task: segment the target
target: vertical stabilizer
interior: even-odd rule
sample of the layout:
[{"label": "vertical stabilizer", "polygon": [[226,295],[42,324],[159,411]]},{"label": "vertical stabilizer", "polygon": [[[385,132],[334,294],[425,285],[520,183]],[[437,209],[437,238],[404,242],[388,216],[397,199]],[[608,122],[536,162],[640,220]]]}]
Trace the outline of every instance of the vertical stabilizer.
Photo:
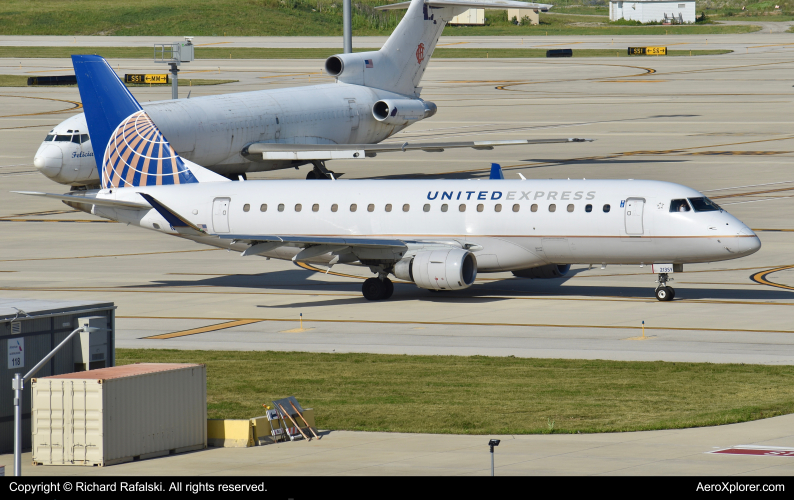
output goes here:
[{"label": "vertical stabilizer", "polygon": [[198,181],[181,157],[176,152],[105,60],[101,56],[85,55],[73,55],[72,59],[89,131],[95,151],[95,160],[101,176],[101,184],[104,189],[125,187],[194,183]]}]

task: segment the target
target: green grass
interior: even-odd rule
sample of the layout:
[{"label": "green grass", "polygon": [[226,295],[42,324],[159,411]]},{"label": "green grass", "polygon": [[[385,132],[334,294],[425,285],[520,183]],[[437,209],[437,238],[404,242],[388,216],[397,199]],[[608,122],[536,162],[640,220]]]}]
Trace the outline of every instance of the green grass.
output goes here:
[{"label": "green grass", "polygon": [[[151,58],[151,50],[140,47],[114,47],[100,48],[76,47],[0,47],[0,58],[21,58],[26,57],[67,58],[73,54],[98,54],[108,59]],[[196,49],[196,59],[231,59],[252,59],[324,59],[331,55],[341,53],[342,49],[325,49],[321,48],[295,49],[234,48],[221,49],[208,47]],[[438,58],[530,58],[545,57],[546,49],[482,49],[442,48],[435,49],[433,57]],[[573,57],[604,57],[627,56],[626,48],[606,49],[573,49]],[[693,50],[690,55],[713,55],[730,53],[730,50]],[[688,56],[691,52],[687,50],[669,50],[669,56]],[[228,83],[229,81],[211,80],[216,83]],[[367,49],[355,49],[356,53]]]},{"label": "green grass", "polygon": [[[181,77],[178,82],[179,87],[214,85],[237,82],[238,80],[189,79],[185,77]],[[24,75],[0,75],[0,87],[27,87],[28,76]],[[145,84],[125,84],[129,87],[148,87],[151,85]],[[171,85],[170,83],[166,85],[161,84],[151,86],[163,86],[167,87]],[[68,69],[63,72],[68,74]],[[77,85],[65,85],[73,87]]]},{"label": "green grass", "polygon": [[552,422],[554,433],[630,431],[715,425],[748,421],[794,412],[794,366],[580,360],[530,359],[503,357],[415,356],[397,355],[117,349],[117,363],[152,362],[179,362],[206,363],[208,370],[208,418],[247,418],[263,414],[262,404],[292,394],[305,406],[314,408],[318,426],[322,429],[475,434],[548,433]]},{"label": "green grass", "polygon": [[[138,0],[134,2],[122,0],[4,0],[0,4],[0,24],[3,35],[93,35],[181,37],[185,35],[202,36],[342,36],[342,12],[340,0]],[[505,34],[529,36],[559,34],[574,35],[599,34],[653,34],[666,33],[661,27],[601,26],[597,27],[573,26],[574,22],[592,22],[595,18],[577,21],[571,16],[557,16],[541,14],[541,26],[513,26],[507,18],[506,11],[486,10],[487,27],[446,27],[443,35],[490,35]],[[372,7],[383,4],[383,0],[357,0],[353,5],[353,33],[358,36],[390,34],[405,12],[400,10],[376,11]],[[711,26],[693,25],[665,27],[670,34],[720,33],[741,33],[754,30],[746,26]],[[558,5],[562,13],[606,12],[604,5],[594,8],[574,4],[568,6]]]}]

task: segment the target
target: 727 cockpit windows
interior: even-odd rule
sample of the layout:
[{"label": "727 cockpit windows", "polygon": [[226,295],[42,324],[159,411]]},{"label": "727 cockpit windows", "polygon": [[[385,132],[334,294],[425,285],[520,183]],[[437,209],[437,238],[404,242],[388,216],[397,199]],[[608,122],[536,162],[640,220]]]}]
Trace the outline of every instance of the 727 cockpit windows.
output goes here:
[{"label": "727 cockpit windows", "polygon": [[79,144],[84,143],[89,141],[89,135],[76,133],[74,135],[69,133],[67,134],[48,134],[45,138],[44,142],[71,142]]}]

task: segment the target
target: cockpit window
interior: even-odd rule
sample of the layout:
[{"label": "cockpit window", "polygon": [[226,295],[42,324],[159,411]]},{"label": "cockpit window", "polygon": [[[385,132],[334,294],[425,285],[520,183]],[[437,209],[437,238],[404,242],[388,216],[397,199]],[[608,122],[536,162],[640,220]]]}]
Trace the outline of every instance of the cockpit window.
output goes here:
[{"label": "cockpit window", "polygon": [[700,197],[696,198],[689,198],[690,203],[696,212],[701,212],[718,211],[722,210],[721,207],[709,199],[705,197]]},{"label": "cockpit window", "polygon": [[82,134],[80,137],[80,142],[83,143],[84,143],[89,141],[89,135],[87,134]]},{"label": "cockpit window", "polygon": [[686,199],[679,199],[670,201],[670,207],[669,212],[689,212],[690,210],[689,204],[687,203]]},{"label": "cockpit window", "polygon": [[45,142],[49,142],[53,140],[55,136],[53,135],[47,135],[44,141]]},{"label": "cockpit window", "polygon": [[80,144],[80,135],[74,135],[72,138],[72,142],[75,143]]},{"label": "cockpit window", "polygon": [[71,142],[72,138],[72,135],[56,135],[55,140],[57,142]]}]

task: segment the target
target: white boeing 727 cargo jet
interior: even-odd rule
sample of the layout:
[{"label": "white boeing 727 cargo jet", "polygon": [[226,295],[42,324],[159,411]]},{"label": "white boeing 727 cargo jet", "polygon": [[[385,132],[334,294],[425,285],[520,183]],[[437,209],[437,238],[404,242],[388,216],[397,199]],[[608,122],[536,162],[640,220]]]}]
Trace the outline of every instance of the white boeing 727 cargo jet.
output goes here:
[{"label": "white boeing 727 cargo jet", "polygon": [[[330,56],[325,63],[325,71],[337,79],[336,83],[301,87],[266,90],[148,103],[143,106],[180,156],[235,180],[249,172],[273,170],[312,164],[306,178],[326,178],[330,173],[325,166],[326,161],[336,159],[362,159],[384,153],[418,150],[436,152],[451,148],[492,149],[496,146],[577,142],[582,139],[489,140],[465,142],[407,142],[378,144],[410,125],[436,114],[436,105],[420,98],[420,83],[444,26],[454,16],[473,7],[547,9],[552,5],[496,0],[414,0],[385,7],[409,8],[398,26],[380,50]],[[50,131],[34,157],[35,167],[53,181],[78,187],[100,185],[100,175],[93,160],[96,138],[86,130],[85,114],[67,119]]]},{"label": "white boeing 727 cargo jet", "polygon": [[625,180],[342,180],[319,183],[286,180],[233,182],[180,157],[102,57],[72,56],[91,135],[97,143],[107,145],[97,165],[102,174],[102,189],[73,194],[24,193],[64,200],[69,205],[101,217],[240,252],[242,256],[259,256],[329,265],[344,263],[365,266],[378,276],[364,281],[363,294],[368,300],[388,299],[394,291],[389,274],[431,290],[456,290],[471,287],[478,272],[513,271],[517,276],[540,278],[560,276],[573,264],[652,264],[659,275],[658,300],[671,300],[675,293],[667,284],[668,274],[684,264],[734,259],[757,252],[761,243],[752,230],[694,189],[668,182]]}]

